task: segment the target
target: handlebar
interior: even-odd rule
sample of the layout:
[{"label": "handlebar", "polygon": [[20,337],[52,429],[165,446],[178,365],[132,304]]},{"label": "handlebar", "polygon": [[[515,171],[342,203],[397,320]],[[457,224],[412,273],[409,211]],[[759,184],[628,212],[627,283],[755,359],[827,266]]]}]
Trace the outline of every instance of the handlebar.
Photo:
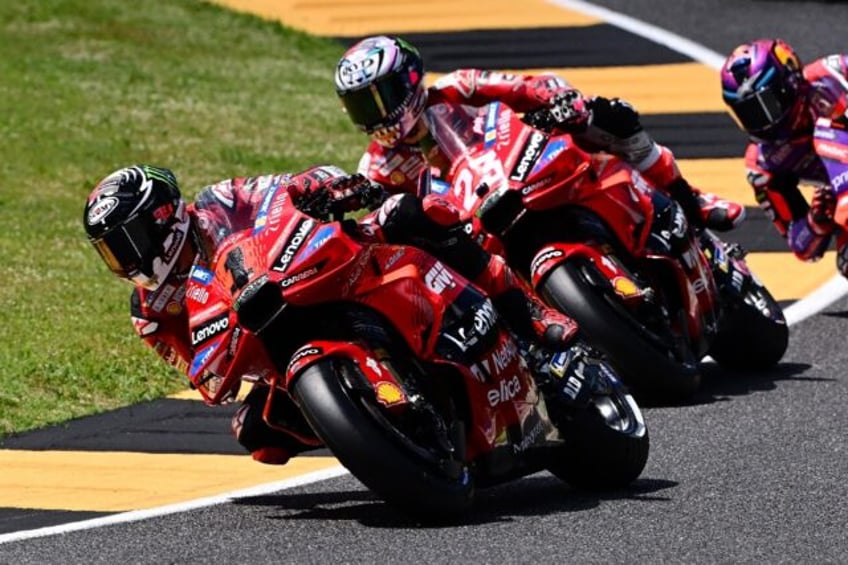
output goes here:
[{"label": "handlebar", "polygon": [[368,182],[353,190],[342,198],[333,198],[330,190],[317,190],[302,198],[297,207],[308,214],[325,221],[331,218],[335,221],[341,220],[346,212],[362,207],[370,209],[382,203],[385,198],[386,192],[381,186]]},{"label": "handlebar", "polygon": [[550,133],[556,128],[558,124],[551,111],[547,108],[540,108],[540,109],[525,113],[522,119],[522,121],[528,125],[546,133]]}]

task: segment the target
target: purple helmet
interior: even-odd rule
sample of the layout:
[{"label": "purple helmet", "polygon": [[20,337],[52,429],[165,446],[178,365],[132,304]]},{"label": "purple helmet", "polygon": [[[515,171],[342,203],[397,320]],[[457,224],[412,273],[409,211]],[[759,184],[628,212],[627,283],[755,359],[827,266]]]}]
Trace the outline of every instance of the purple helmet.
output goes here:
[{"label": "purple helmet", "polygon": [[417,50],[411,45],[399,38],[383,36],[365,38],[347,50],[338,63],[335,75],[336,90],[352,122],[383,145],[389,147],[396,146],[413,130],[425,107],[427,94],[423,81],[423,61]]},{"label": "purple helmet", "polygon": [[781,39],[761,39],[737,47],[726,60],[721,70],[722,96],[742,128],[752,136],[762,139],[779,139],[790,136],[803,106],[802,86],[803,82],[802,66],[794,50]]}]

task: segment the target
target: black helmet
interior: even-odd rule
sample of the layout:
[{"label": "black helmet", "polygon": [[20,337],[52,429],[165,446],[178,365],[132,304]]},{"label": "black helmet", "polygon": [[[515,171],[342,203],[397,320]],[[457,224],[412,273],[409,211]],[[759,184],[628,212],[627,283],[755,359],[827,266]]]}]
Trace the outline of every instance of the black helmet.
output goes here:
[{"label": "black helmet", "polygon": [[155,290],[168,278],[188,237],[189,218],[174,175],[170,170],[144,165],[134,165],[114,172],[99,182],[90,195],[86,204],[83,219],[88,237],[107,265],[115,274],[149,290]]},{"label": "black helmet", "polygon": [[365,38],[347,50],[338,63],[335,75],[336,90],[352,122],[383,145],[389,147],[395,146],[413,130],[426,105],[427,92],[424,86],[422,58],[416,48],[400,38],[383,36]]}]

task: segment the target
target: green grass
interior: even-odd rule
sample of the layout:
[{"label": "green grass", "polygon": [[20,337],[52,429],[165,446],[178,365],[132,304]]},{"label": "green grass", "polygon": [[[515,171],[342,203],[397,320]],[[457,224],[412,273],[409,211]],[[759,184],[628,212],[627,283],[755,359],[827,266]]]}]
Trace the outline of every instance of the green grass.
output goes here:
[{"label": "green grass", "polygon": [[163,395],[184,388],[186,381],[157,358],[135,335],[128,316],[130,286],[112,277],[85,238],[81,220],[85,198],[96,181],[117,168],[140,161],[174,169],[188,197],[204,185],[231,176],[295,170],[326,161],[352,170],[366,141],[349,125],[333,92],[332,73],[342,46],[192,0],[146,0],[140,3],[117,0],[19,0],[0,3],[0,305],[0,435],[21,431]]}]

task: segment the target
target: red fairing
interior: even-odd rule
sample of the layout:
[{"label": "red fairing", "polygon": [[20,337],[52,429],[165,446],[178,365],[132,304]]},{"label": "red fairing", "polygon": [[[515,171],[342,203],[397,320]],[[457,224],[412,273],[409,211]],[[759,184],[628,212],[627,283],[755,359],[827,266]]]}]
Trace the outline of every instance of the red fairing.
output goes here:
[{"label": "red fairing", "polygon": [[[419,362],[450,368],[465,383],[473,421],[469,431],[468,455],[472,458],[515,440],[519,452],[552,431],[553,427],[543,412],[531,373],[511,335],[497,324],[493,307],[475,286],[427,253],[415,248],[354,239],[337,222],[323,223],[298,210],[281,182],[278,189],[266,191],[251,226],[224,237],[208,263],[195,265],[186,284],[191,338],[196,353],[188,374],[207,402],[216,404],[234,396],[242,379],[259,381],[284,392],[313,364],[325,358],[344,358],[353,362],[373,389],[376,398],[389,412],[406,410],[411,400],[402,383],[382,360],[380,350],[372,348],[366,340],[332,340],[310,337],[300,326],[273,338],[280,348],[293,351],[285,367],[275,366],[258,335],[277,320],[286,320],[289,311],[303,311],[329,303],[340,309],[343,304],[357,304],[378,313],[404,340]],[[443,358],[440,348],[447,316],[456,321],[458,305],[471,297],[485,306],[475,313],[474,325],[482,331],[497,331],[497,338],[468,366]],[[279,430],[270,417],[274,395],[269,395],[264,414],[267,424]],[[316,445],[316,439],[283,429],[303,444]],[[527,429],[536,434],[527,439],[515,430]]]},{"label": "red fairing", "polygon": [[[517,427],[525,431],[543,423],[538,421],[538,408],[540,400],[536,384],[515,342],[506,334],[502,333],[498,342],[470,368],[445,361],[437,361],[452,366],[465,375],[465,385],[471,404],[473,428],[468,431],[468,459],[472,460],[506,441],[508,431]],[[526,447],[519,444],[513,447],[517,452]]]},{"label": "red fairing", "polygon": [[706,324],[709,317],[705,317],[705,313],[717,312],[719,307],[719,296],[717,287],[709,265],[705,257],[693,244],[683,255],[683,261],[664,255],[647,254],[647,259],[665,264],[677,279],[683,302],[682,307],[686,314],[687,333],[692,340],[700,340],[707,330]]},{"label": "red fairing", "polygon": [[[269,215],[278,213],[279,209],[262,211],[262,206],[269,192],[287,193],[293,200],[329,184],[342,173],[337,168],[318,166],[295,175],[277,174],[229,179],[205,187],[188,209],[201,244],[201,250],[207,261],[227,237],[238,231],[251,228],[267,220]],[[188,325],[186,294],[188,288],[184,278],[165,281],[155,293],[139,288],[134,290],[131,301],[131,316],[137,334],[167,362],[187,375],[194,356]],[[202,307],[209,298],[208,291],[203,288],[195,288],[197,307]]]},{"label": "red fairing", "polygon": [[[548,231],[535,235],[550,238],[549,232],[555,227],[554,210],[565,220],[590,211],[592,220],[605,234],[596,242],[589,235],[586,241],[546,241],[539,249],[522,249],[522,253],[534,253],[531,263],[511,266],[529,274],[535,288],[540,287],[553,268],[576,256],[590,260],[608,281],[624,303],[638,303],[646,298],[645,284],[651,285],[656,273],[670,271],[677,280],[690,337],[697,342],[715,323],[718,313],[718,292],[709,264],[691,233],[685,230],[685,217],[664,218],[674,224],[656,227],[654,198],[666,198],[632,165],[613,155],[588,153],[579,147],[570,135],[541,131],[528,126],[505,104],[496,103],[480,108],[466,107],[430,108],[427,115],[434,136],[451,163],[448,173],[431,184],[431,192],[452,203],[460,212],[461,218],[477,229],[483,226],[471,220],[481,219],[495,230],[494,236],[509,250],[525,245],[525,239],[513,240],[513,227],[525,238],[534,230],[535,217],[546,223]],[[615,256],[622,250],[647,275],[640,283]],[[664,242],[670,238],[681,239],[674,246],[688,245],[688,251],[680,255]],[[614,252],[606,241],[610,232],[620,245]],[[452,131],[457,124],[465,124],[464,129]],[[464,111],[466,120],[456,119]],[[652,234],[657,240],[650,248]]]},{"label": "red fairing", "polygon": [[403,408],[408,403],[409,399],[393,373],[382,365],[374,354],[358,344],[349,342],[313,341],[304,345],[293,354],[285,374],[285,387],[290,388],[295,378],[299,376],[305,368],[324,358],[346,358],[354,361],[375,390],[377,400],[387,407]]},{"label": "red fairing", "polygon": [[654,189],[632,166],[613,156],[602,154],[589,154],[576,145],[570,135],[549,135],[529,127],[509,108],[500,104],[493,104],[480,110],[468,109],[480,113],[480,120],[474,121],[474,129],[461,135],[467,146],[456,150],[449,175],[444,179],[450,183],[437,191],[458,209],[463,220],[472,221],[487,207],[486,200],[509,190],[521,192],[523,205],[530,211],[546,210],[565,205],[580,205],[594,210],[607,220],[607,224],[626,245],[637,253],[642,253],[650,231],[653,206],[650,199]]},{"label": "red fairing", "polygon": [[591,260],[610,281],[620,277],[630,277],[617,263],[608,259],[603,251],[592,246],[581,242],[567,243],[563,242],[548,245],[540,249],[536,254],[531,264],[530,270],[533,287],[538,287],[550,271],[570,258],[578,256]]}]

